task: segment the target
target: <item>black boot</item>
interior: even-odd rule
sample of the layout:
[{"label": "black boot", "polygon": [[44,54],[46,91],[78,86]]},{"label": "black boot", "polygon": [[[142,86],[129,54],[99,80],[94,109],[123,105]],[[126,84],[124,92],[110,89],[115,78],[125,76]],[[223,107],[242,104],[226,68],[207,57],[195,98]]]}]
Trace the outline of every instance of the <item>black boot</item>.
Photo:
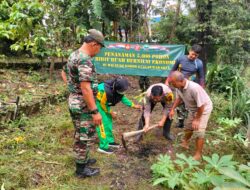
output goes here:
[{"label": "black boot", "polygon": [[[145,120],[143,112],[142,114],[137,127],[137,131],[138,130],[144,129],[143,128],[145,124]],[[136,138],[135,142],[139,143],[139,142],[143,140],[143,134],[140,134],[136,136]]]},{"label": "black boot", "polygon": [[76,176],[80,178],[91,177],[91,176],[95,176],[100,174],[100,169],[98,168],[91,168],[86,165],[87,164],[82,164],[76,163]]},{"label": "black boot", "polygon": [[169,133],[163,136],[168,140],[173,141],[175,139],[174,136]]},{"label": "black boot", "polygon": [[176,127],[179,128],[184,128],[184,120],[183,119],[179,119],[178,122],[178,123]]},{"label": "black boot", "polygon": [[92,158],[88,159],[88,160],[86,164],[87,165],[92,165],[96,163],[97,161],[97,160],[93,158],[91,159]]},{"label": "black boot", "polygon": [[164,124],[163,131],[163,136],[168,140],[172,140],[170,141],[174,140],[173,134],[172,136],[170,133],[170,131],[172,120],[171,121],[168,117],[166,121]]}]

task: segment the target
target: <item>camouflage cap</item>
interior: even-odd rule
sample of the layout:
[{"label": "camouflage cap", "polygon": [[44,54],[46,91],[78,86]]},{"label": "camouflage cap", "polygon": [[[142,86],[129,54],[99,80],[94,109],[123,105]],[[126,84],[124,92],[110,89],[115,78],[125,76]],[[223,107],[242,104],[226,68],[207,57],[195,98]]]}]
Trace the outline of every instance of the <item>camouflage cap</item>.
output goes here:
[{"label": "camouflage cap", "polygon": [[92,38],[104,47],[105,47],[104,42],[104,38],[103,34],[99,31],[95,29],[91,29],[87,32],[89,32],[89,35],[88,36]]}]

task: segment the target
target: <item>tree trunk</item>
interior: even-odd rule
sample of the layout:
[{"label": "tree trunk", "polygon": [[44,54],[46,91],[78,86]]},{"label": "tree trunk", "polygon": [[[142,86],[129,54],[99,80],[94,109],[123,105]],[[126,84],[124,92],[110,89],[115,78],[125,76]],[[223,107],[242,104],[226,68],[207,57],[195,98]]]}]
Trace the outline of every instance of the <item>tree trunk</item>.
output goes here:
[{"label": "tree trunk", "polygon": [[118,22],[117,21],[113,21],[113,31],[115,39],[117,40],[118,39],[117,35],[118,37]]},{"label": "tree trunk", "polygon": [[132,40],[132,35],[133,27],[132,29],[133,19],[133,7],[132,0],[130,0],[130,43]]},{"label": "tree trunk", "polygon": [[128,42],[128,31],[129,30],[125,29],[125,42]]},{"label": "tree trunk", "polygon": [[149,23],[150,25],[148,18],[148,12],[151,7],[152,3],[152,0],[146,0],[148,1],[144,1],[144,19],[143,24],[146,38],[148,41],[149,43],[151,40],[151,33]]},{"label": "tree trunk", "polygon": [[209,35],[211,35],[211,27],[210,29],[211,24],[210,23],[212,15],[212,0],[208,0],[208,2],[202,2],[198,0],[196,0],[197,10],[198,14],[198,18],[199,24],[207,26],[205,28],[205,29],[199,32],[197,32],[197,36],[198,42],[203,48],[203,50],[201,54],[200,53],[200,58],[202,59],[204,66],[204,73],[206,74],[207,67],[207,63],[209,52],[210,43],[209,42]]},{"label": "tree trunk", "polygon": [[50,67],[49,71],[50,75],[50,79],[52,82],[53,78],[54,68],[55,62],[55,58],[53,57],[51,58],[49,58],[50,63]]},{"label": "tree trunk", "polygon": [[169,43],[171,44],[173,41],[172,39],[175,37],[175,34],[177,23],[179,19],[181,4],[181,0],[178,0],[176,7],[176,11],[175,16],[172,27],[168,42]]},{"label": "tree trunk", "polygon": [[121,26],[118,27],[119,39],[121,41],[123,41],[123,38]]},{"label": "tree trunk", "polygon": [[105,21],[103,19],[102,24],[102,33],[105,37]]}]

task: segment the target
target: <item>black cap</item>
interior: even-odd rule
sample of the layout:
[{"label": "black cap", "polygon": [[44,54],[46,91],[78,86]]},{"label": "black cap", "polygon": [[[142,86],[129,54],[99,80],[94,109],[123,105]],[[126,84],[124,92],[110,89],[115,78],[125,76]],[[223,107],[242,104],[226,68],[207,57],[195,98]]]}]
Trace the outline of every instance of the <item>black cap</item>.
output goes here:
[{"label": "black cap", "polygon": [[121,78],[119,80],[118,78],[115,82],[114,86],[114,90],[119,92],[123,92],[127,90],[129,86],[129,83],[127,79]]}]

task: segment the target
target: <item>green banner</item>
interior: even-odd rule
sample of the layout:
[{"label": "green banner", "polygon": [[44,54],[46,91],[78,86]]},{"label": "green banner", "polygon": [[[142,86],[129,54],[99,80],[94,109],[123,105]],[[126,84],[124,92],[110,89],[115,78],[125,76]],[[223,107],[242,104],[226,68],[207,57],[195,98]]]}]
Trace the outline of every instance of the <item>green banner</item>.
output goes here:
[{"label": "green banner", "polygon": [[184,55],[185,49],[185,45],[178,45],[156,44],[128,43],[112,42],[105,42],[106,48],[102,48],[101,52],[95,57],[93,61],[95,65],[96,69],[98,73],[117,74],[131,75],[148,76],[161,76],[163,77],[168,76],[170,70],[178,57]]}]

